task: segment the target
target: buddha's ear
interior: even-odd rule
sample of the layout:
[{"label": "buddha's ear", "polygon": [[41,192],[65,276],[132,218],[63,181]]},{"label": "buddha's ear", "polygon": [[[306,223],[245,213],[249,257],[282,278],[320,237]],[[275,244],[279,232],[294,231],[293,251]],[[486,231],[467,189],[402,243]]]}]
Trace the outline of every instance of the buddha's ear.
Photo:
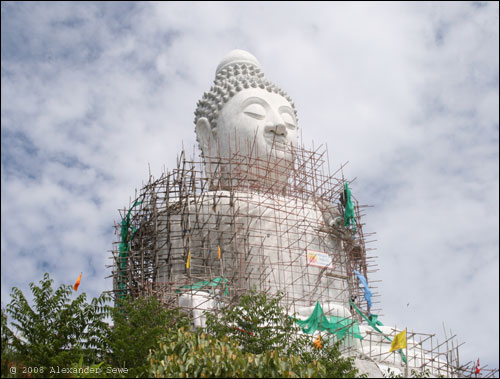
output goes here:
[{"label": "buddha's ear", "polygon": [[203,153],[210,156],[209,146],[214,143],[215,134],[215,130],[212,130],[209,120],[205,117],[202,117],[197,120],[195,129],[197,136],[197,138]]}]

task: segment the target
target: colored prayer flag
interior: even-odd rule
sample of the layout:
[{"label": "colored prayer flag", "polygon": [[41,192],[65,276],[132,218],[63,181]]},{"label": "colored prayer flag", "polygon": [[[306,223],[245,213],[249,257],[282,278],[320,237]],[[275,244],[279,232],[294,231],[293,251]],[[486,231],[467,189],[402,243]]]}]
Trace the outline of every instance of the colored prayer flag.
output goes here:
[{"label": "colored prayer flag", "polygon": [[345,208],[344,211],[344,225],[345,227],[352,226],[353,231],[356,231],[355,217],[354,208],[351,198],[351,192],[348,186],[348,182],[345,182],[344,185]]},{"label": "colored prayer flag", "polygon": [[364,296],[370,308],[372,307],[372,300],[371,302],[372,293],[368,286],[368,284],[364,276],[356,270],[353,270],[364,287]]},{"label": "colored prayer flag", "polygon": [[319,334],[313,343],[313,346],[319,349],[321,349],[323,346],[321,340],[321,335]]},{"label": "colored prayer flag", "polygon": [[189,249],[188,254],[186,265],[186,269],[189,269],[190,265],[191,254]]},{"label": "colored prayer flag", "polygon": [[79,287],[82,275],[82,274],[81,272],[75,283],[73,289],[74,287],[74,291],[77,291],[78,287]]},{"label": "colored prayer flag", "polygon": [[397,350],[402,349],[407,347],[407,342],[406,329],[401,332],[395,336],[394,340],[392,342],[390,352]]},{"label": "colored prayer flag", "polygon": [[480,366],[479,359],[480,358],[478,358],[475,371],[475,374],[479,374],[481,370],[479,366]]},{"label": "colored prayer flag", "polygon": [[221,250],[219,245],[218,247],[218,258],[220,261],[221,257]]}]

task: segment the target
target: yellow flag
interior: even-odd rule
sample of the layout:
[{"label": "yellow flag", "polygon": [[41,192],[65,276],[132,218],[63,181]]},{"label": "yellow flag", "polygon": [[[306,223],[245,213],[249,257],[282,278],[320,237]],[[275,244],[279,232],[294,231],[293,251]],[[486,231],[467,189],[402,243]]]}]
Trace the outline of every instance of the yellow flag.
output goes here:
[{"label": "yellow flag", "polygon": [[191,254],[189,249],[188,254],[186,265],[186,268],[189,269],[190,265]]},{"label": "yellow flag", "polygon": [[78,287],[79,287],[82,275],[82,274],[81,272],[75,283],[73,289],[74,287],[74,291],[77,291]]},{"label": "yellow flag", "polygon": [[406,348],[407,346],[407,342],[406,329],[401,332],[395,336],[394,340],[392,342],[390,352],[397,350]]},{"label": "yellow flag", "polygon": [[218,258],[220,261],[221,257],[221,250],[219,245],[218,247]]}]

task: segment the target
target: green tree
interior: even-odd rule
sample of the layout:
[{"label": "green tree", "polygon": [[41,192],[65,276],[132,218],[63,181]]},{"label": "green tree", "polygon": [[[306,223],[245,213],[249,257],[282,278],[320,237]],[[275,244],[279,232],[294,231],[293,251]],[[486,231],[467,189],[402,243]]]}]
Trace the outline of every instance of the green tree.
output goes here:
[{"label": "green tree", "polygon": [[10,368],[16,365],[16,357],[12,347],[12,342],[13,336],[11,332],[7,326],[7,315],[4,309],[1,309],[1,369],[2,377],[11,377]]},{"label": "green tree", "polygon": [[110,351],[107,361],[114,367],[128,368],[128,376],[145,376],[149,368],[148,356],[150,349],[155,348],[160,337],[176,332],[180,328],[189,326],[190,322],[186,315],[175,309],[167,309],[154,297],[132,299],[130,298],[118,299],[115,308],[111,311],[114,323],[108,340]]},{"label": "green tree", "polygon": [[277,351],[268,350],[260,354],[244,352],[237,342],[226,337],[219,339],[200,331],[194,332],[186,331],[182,328],[163,337],[157,349],[151,352],[149,357],[150,365],[149,376],[161,378],[190,377],[196,378],[203,377],[211,377],[222,378],[226,377],[245,378],[249,377],[266,378],[316,377],[326,377],[326,367],[317,362],[304,363],[299,356],[280,356]]},{"label": "green tree", "polygon": [[[325,377],[332,378],[353,378],[358,377],[358,371],[354,365],[354,358],[350,357],[343,357],[340,348],[341,340],[335,341],[334,336],[326,336],[322,341],[322,348],[305,349],[301,355],[302,360],[305,364],[316,363],[324,367],[325,369]],[[365,377],[365,375],[359,375],[359,377]]]},{"label": "green tree", "polygon": [[[262,354],[275,351],[279,356],[300,356],[300,367],[295,369],[300,371],[309,365],[319,365],[324,371],[325,377],[355,377],[358,372],[353,363],[354,358],[346,358],[341,355],[340,346],[341,341],[335,341],[334,336],[327,336],[324,340],[323,347],[319,349],[312,347],[312,337],[300,333],[300,329],[294,320],[295,315],[290,316],[280,304],[283,294],[279,293],[273,296],[252,289],[250,292],[241,296],[238,304],[220,310],[219,314],[207,313],[207,332],[220,339],[226,336],[235,341],[245,353]],[[321,371],[316,374],[321,376]]]},{"label": "green tree", "polygon": [[69,367],[83,355],[85,362],[98,362],[104,358],[107,348],[106,337],[109,332],[109,326],[105,320],[110,313],[110,307],[106,304],[111,298],[104,293],[87,304],[85,293],[80,294],[75,300],[70,300],[73,291],[71,285],[61,285],[55,292],[52,287],[53,281],[46,272],[40,286],[30,283],[34,305],[30,305],[22,291],[14,287],[11,294],[12,301],[7,305],[6,311],[11,317],[10,328],[2,315],[2,346],[5,334],[17,362],[29,367],[39,367],[43,372],[34,372],[30,374],[37,377],[59,376],[50,372],[49,367]]},{"label": "green tree", "polygon": [[[351,360],[342,358],[336,342],[326,339],[322,349],[313,348],[311,337],[298,333],[298,327],[279,304],[282,295],[273,297],[254,291],[241,297],[237,305],[220,311],[220,315],[208,315],[208,328],[213,335],[207,334],[201,330],[190,332],[190,320],[177,309],[166,309],[155,297],[118,300],[114,309],[107,305],[110,296],[104,294],[87,304],[85,293],[70,301],[72,287],[63,285],[54,291],[51,286],[53,282],[46,273],[39,286],[30,284],[34,299],[32,307],[19,289],[13,288],[11,295],[12,301],[2,313],[2,377],[10,377],[8,370],[14,364],[20,371],[24,366],[42,368],[29,374],[34,377],[93,377],[135,377],[139,376],[246,377],[353,377],[356,373]],[[68,372],[50,372],[49,367],[73,368]],[[111,328],[105,321],[108,316],[112,317],[114,324]],[[129,371],[108,371],[109,367],[115,370],[125,368]]]},{"label": "green tree", "polygon": [[309,345],[310,338],[299,334],[299,327],[280,305],[283,295],[281,292],[274,296],[269,296],[265,293],[252,289],[250,292],[241,296],[238,303],[230,307],[221,309],[219,313],[207,312],[207,332],[218,338],[227,336],[236,341],[242,348],[246,352],[257,354],[275,350],[282,354],[296,354],[303,351],[305,345]]}]

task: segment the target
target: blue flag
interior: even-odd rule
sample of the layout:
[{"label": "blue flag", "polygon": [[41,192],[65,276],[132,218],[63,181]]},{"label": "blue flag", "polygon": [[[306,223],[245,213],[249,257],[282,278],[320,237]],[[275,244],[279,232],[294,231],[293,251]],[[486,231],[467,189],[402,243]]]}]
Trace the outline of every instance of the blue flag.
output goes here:
[{"label": "blue flag", "polygon": [[353,270],[364,287],[364,295],[369,307],[371,308],[372,307],[371,296],[372,298],[372,293],[369,288],[366,280],[364,276],[356,270]]}]

